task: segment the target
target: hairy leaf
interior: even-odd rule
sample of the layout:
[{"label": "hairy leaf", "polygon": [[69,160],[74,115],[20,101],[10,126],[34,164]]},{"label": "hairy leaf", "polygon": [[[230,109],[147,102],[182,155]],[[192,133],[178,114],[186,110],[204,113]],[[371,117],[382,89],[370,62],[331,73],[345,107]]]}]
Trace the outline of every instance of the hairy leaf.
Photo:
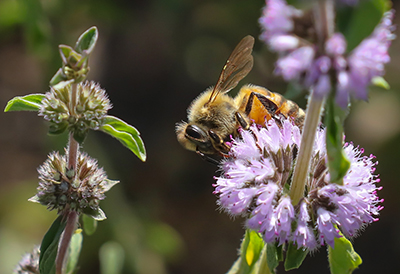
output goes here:
[{"label": "hairy leaf", "polygon": [[284,265],[286,271],[299,268],[306,257],[308,253],[308,249],[303,250],[302,248],[298,249],[295,245],[290,243],[288,246],[288,249],[286,253],[286,257]]},{"label": "hairy leaf", "polygon": [[42,100],[45,96],[44,94],[28,94],[30,95],[23,96],[19,96],[15,97],[8,102],[5,108],[4,112],[15,111],[39,111],[40,108],[42,104],[41,102]]},{"label": "hairy leaf", "polygon": [[352,245],[350,241],[343,237],[334,239],[334,248],[328,247],[328,257],[331,273],[332,274],[349,274],[353,272],[362,262],[361,258],[354,250]]},{"label": "hairy leaf", "polygon": [[79,53],[83,54],[85,53],[87,55],[91,53],[94,48],[98,38],[98,31],[97,27],[93,26],[87,30],[79,37],[77,42],[75,46],[75,50]]},{"label": "hairy leaf", "polygon": [[132,126],[128,124],[122,120],[116,117],[107,115],[103,124],[100,128],[100,130],[112,136],[118,140],[126,147],[132,151],[137,157],[143,161],[147,160],[146,159],[146,151],[142,140],[140,137],[140,133]]},{"label": "hairy leaf", "polygon": [[66,220],[63,220],[63,216],[60,215],[53,223],[50,228],[45,235],[42,241],[40,249],[39,270],[41,274],[55,274],[55,262],[57,254],[58,249],[58,245],[60,237],[65,228],[66,224]]}]

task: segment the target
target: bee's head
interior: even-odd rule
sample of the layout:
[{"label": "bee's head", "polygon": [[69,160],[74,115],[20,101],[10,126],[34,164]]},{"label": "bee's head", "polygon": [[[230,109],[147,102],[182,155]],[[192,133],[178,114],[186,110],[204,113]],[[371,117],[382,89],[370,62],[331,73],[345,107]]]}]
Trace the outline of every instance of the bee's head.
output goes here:
[{"label": "bee's head", "polygon": [[199,126],[195,124],[189,124],[185,122],[181,122],[176,125],[176,130],[177,138],[180,144],[185,148],[192,151],[198,151],[202,152],[206,154],[212,154],[216,153],[215,149],[208,134],[206,130],[203,129]]}]

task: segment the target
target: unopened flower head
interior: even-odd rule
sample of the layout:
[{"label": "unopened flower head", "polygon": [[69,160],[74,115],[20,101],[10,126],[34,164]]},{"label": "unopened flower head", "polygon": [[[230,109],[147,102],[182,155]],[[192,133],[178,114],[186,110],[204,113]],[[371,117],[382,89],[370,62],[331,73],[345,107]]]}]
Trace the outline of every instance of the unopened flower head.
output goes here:
[{"label": "unopened flower head", "polygon": [[102,124],[104,118],[111,106],[111,104],[104,89],[101,89],[98,83],[86,81],[87,82],[77,84],[76,104],[71,104],[71,99],[72,85],[70,84],[60,88],[51,88],[49,92],[46,93],[46,97],[42,101],[42,105],[38,115],[51,122],[50,132],[56,134],[61,133],[68,128],[79,135],[84,135],[89,129],[98,130]]},{"label": "unopened flower head", "polygon": [[282,244],[286,242],[293,242],[299,248],[305,248],[311,250],[326,243],[334,248],[334,237],[340,237],[340,232],[349,237],[356,236],[359,230],[370,223],[377,220],[376,216],[383,207],[379,205],[382,201],[377,197],[377,190],[381,190],[375,185],[380,181],[374,173],[375,169],[374,156],[363,156],[363,150],[350,143],[345,143],[344,150],[352,165],[344,178],[344,185],[330,183],[329,174],[326,163],[325,132],[322,128],[317,133],[309,174],[306,185],[306,194],[296,206],[292,204],[289,195],[290,182],[298,148],[300,144],[300,129],[289,120],[285,120],[277,123],[271,119],[265,128],[253,124],[249,131],[241,130],[241,139],[233,140],[229,158],[222,163],[222,175],[216,178],[215,193],[218,197],[218,203],[223,210],[234,216],[244,216],[246,220],[246,226],[262,234],[265,242]]},{"label": "unopened flower head", "polygon": [[40,251],[39,247],[35,247],[31,253],[26,253],[18,264],[18,266],[14,269],[13,273],[18,274],[39,274],[39,263]]},{"label": "unopened flower head", "polygon": [[[322,97],[328,94],[332,89],[336,89],[336,101],[343,109],[348,106],[350,95],[357,99],[367,100],[368,94],[367,89],[373,78],[384,74],[384,65],[390,61],[388,50],[391,42],[395,37],[392,22],[394,14],[393,10],[386,12],[381,21],[370,36],[366,38],[354,49],[350,53],[346,53],[347,43],[343,35],[339,33],[333,34],[324,44],[324,48],[319,48],[316,41],[314,22],[306,18],[307,12],[302,12],[287,4],[285,0],[267,0],[262,16],[259,20],[262,30],[261,39],[269,46],[271,50],[279,53],[279,58],[276,64],[275,74],[282,76],[287,81],[298,81],[303,84],[305,88],[314,90],[315,94]],[[343,0],[343,4],[358,4],[353,0]],[[314,29],[299,34],[296,29]],[[298,20],[302,16],[306,19]]]},{"label": "unopened flower head", "polygon": [[67,168],[67,163],[68,155],[61,155],[57,152],[53,152],[48,157],[44,164],[38,169],[39,175],[39,185],[37,194],[29,200],[37,202],[48,207],[49,211],[55,209],[60,213],[67,209],[90,215],[95,217],[103,214],[99,206],[100,201],[105,198],[105,193],[114,185],[119,182],[108,179],[103,169],[97,166],[97,161],[91,158],[85,153],[79,153],[78,158],[76,171]]}]

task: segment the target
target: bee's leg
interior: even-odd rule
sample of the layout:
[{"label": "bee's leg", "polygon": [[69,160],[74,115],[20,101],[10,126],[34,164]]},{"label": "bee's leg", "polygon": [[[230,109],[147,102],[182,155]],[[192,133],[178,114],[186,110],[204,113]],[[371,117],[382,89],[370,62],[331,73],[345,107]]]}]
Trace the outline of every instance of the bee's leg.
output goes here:
[{"label": "bee's leg", "polygon": [[250,126],[250,125],[242,115],[238,112],[236,112],[235,115],[235,117],[237,121],[243,129],[248,130]]},{"label": "bee's leg", "polygon": [[228,155],[230,148],[219,135],[212,130],[209,130],[208,132],[210,137],[213,141],[213,144],[217,151],[218,151],[223,155]]},{"label": "bee's leg", "polygon": [[209,163],[210,163],[214,165],[218,165],[217,166],[219,165],[219,161],[203,153],[197,149],[196,150],[196,154],[198,154],[201,158]]}]

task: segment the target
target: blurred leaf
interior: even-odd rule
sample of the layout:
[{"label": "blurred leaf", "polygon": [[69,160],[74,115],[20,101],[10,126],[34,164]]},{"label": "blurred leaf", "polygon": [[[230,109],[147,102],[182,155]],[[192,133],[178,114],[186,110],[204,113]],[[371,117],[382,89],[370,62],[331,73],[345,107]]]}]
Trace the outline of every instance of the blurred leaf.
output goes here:
[{"label": "blurred leaf", "polygon": [[122,120],[116,117],[107,115],[104,120],[103,124],[100,128],[100,130],[112,136],[118,140],[126,147],[132,151],[137,157],[143,161],[147,160],[146,159],[146,151],[142,140],[140,137],[140,133],[132,126],[128,124]]},{"label": "blurred leaf", "polygon": [[245,258],[245,260],[251,271],[255,264],[258,260],[260,256],[262,250],[264,246],[264,242],[261,236],[256,232],[252,230],[246,230],[246,236],[244,244],[244,246],[242,246],[242,258]]},{"label": "blurred leaf", "polygon": [[0,27],[5,26],[12,26],[16,24],[22,23],[24,20],[27,12],[24,6],[21,2],[22,1],[8,0],[3,0],[1,1],[0,2]]},{"label": "blurred leaf", "polygon": [[40,249],[39,270],[41,274],[55,274],[55,260],[57,255],[59,239],[66,225],[66,220],[63,220],[63,216],[60,215],[53,223],[50,228],[45,235],[42,241]]},{"label": "blurred leaf", "polygon": [[181,238],[179,234],[170,226],[164,223],[158,222],[152,224],[146,228],[147,242],[149,246],[159,254],[171,261],[177,258],[180,254],[183,249],[183,243]]},{"label": "blurred leaf", "polygon": [[73,274],[77,266],[82,246],[83,237],[81,232],[82,230],[78,229],[80,230],[75,231],[74,235],[72,236],[69,248],[68,256],[68,260],[66,268],[66,274]]},{"label": "blurred leaf", "polygon": [[5,108],[4,112],[15,111],[39,111],[40,108],[42,104],[41,102],[42,100],[45,96],[44,94],[31,94],[29,95],[23,96],[19,96],[15,97],[8,102]]},{"label": "blurred leaf", "polygon": [[260,258],[260,256],[264,247],[264,242],[262,238],[257,232],[247,229],[244,238],[241,245],[240,252],[240,257],[234,264],[229,271],[228,274],[234,274],[238,273],[243,274],[250,274],[255,272],[257,273],[255,267]]},{"label": "blurred leaf", "polygon": [[383,77],[379,76],[376,76],[372,78],[372,84],[378,87],[380,87],[384,89],[388,90],[390,89],[390,85],[389,84]]},{"label": "blurred leaf", "polygon": [[87,55],[91,53],[94,48],[98,38],[98,31],[97,27],[93,26],[87,30],[79,37],[77,42],[75,46],[75,50],[79,53]]},{"label": "blurred leaf", "polygon": [[124,261],[125,256],[125,252],[121,245],[119,243],[110,241],[105,243],[101,246],[99,254],[100,260],[100,264],[101,274],[121,274],[122,272]]},{"label": "blurred leaf", "polygon": [[105,182],[104,181],[102,185],[104,192],[105,192],[109,191],[112,187],[119,183],[121,181],[106,179]]},{"label": "blurred leaf", "polygon": [[286,271],[299,268],[306,257],[308,253],[308,249],[304,250],[302,248],[298,249],[295,245],[290,243],[288,246],[288,250],[286,252],[286,257],[284,265]]},{"label": "blurred leaf", "polygon": [[386,0],[360,0],[356,6],[352,7],[343,5],[343,7],[338,9],[336,19],[338,30],[343,33],[347,41],[347,51],[349,52],[359,45],[362,40],[369,36],[380,21],[385,11],[387,11],[390,7],[390,1]]},{"label": "blurred leaf", "polygon": [[88,236],[93,235],[95,232],[97,228],[97,220],[93,219],[92,217],[85,214],[82,214],[83,229]]},{"label": "blurred leaf", "polygon": [[102,210],[101,208],[97,208],[99,209],[96,211],[89,208],[87,208],[83,210],[83,213],[86,214],[95,220],[100,221],[102,221],[108,218],[106,216],[105,214]]},{"label": "blurred leaf", "polygon": [[344,110],[340,107],[336,105],[335,100],[333,95],[330,95],[327,100],[325,108],[326,141],[326,145],[328,157],[328,164],[330,175],[330,181],[342,185],[343,183],[343,178],[346,174],[350,166],[350,163],[345,154],[343,147],[343,124],[345,119],[347,115],[347,109]]},{"label": "blurred leaf", "polygon": [[332,274],[349,274],[353,272],[362,262],[361,258],[354,250],[352,245],[350,241],[348,240],[342,235],[343,237],[334,239],[334,248],[328,247],[328,257],[331,273]]}]

